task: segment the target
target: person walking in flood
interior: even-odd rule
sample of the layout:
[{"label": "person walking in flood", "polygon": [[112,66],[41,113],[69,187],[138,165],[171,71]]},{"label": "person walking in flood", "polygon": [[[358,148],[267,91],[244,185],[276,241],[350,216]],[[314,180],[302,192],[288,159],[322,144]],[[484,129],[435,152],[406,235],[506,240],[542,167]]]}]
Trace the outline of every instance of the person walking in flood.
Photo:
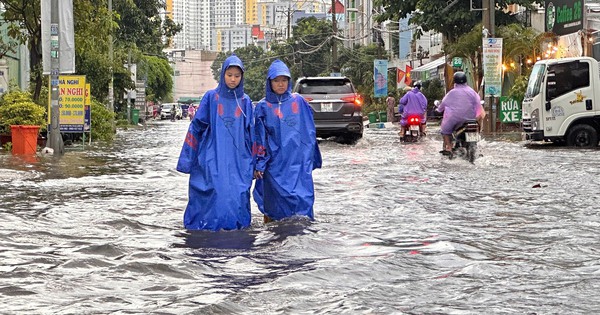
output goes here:
[{"label": "person walking in flood", "polygon": [[251,221],[250,204],[250,190],[253,178],[254,160],[252,153],[253,137],[253,109],[251,100],[244,92],[244,67],[242,62],[235,54],[225,60],[222,66],[218,86],[205,94],[188,130],[177,165],[177,170],[190,175],[189,182],[189,198],[183,219],[185,228],[191,230],[230,230],[248,227]]},{"label": "person walking in flood", "polygon": [[255,127],[256,166],[254,174],[256,179],[253,195],[259,209],[264,215],[265,223],[274,220],[280,220],[295,216],[303,216],[314,220],[313,206],[315,197],[312,173],[314,169],[322,167],[322,160],[316,137],[316,131],[311,107],[305,99],[298,94],[291,94],[292,79],[289,68],[280,60],[275,60],[269,67],[266,83],[266,97],[256,104],[255,113],[256,123]]}]

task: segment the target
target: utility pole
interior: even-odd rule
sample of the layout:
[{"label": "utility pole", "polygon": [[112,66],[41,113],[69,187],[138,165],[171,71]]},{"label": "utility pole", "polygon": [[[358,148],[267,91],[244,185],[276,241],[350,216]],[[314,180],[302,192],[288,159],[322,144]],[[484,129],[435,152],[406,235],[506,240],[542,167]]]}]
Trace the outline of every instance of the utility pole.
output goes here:
[{"label": "utility pole", "polygon": [[332,4],[331,8],[332,20],[332,30],[333,34],[332,43],[332,71],[335,73],[339,72],[337,50],[337,41],[336,37],[338,32],[337,28],[336,11],[336,0],[332,0],[331,2]]},{"label": "utility pole", "polygon": [[291,38],[291,17],[292,13],[291,6],[291,2],[288,3],[287,21],[287,39]]},{"label": "utility pole", "polygon": [[[131,118],[131,89],[127,90],[127,101],[126,99],[127,107],[127,120],[130,125],[132,121]],[[127,63],[128,69],[128,71],[131,75],[131,49],[129,49],[128,54],[128,59]],[[134,84],[137,83],[137,77],[134,83]]]},{"label": "utility pole", "polygon": [[59,5],[58,0],[51,0],[51,23],[50,27],[51,41],[50,60],[51,58],[51,111],[50,115],[51,119],[51,123],[49,132],[50,136],[48,137],[50,145],[49,147],[53,149],[53,156],[59,156],[64,153],[64,145],[60,131],[60,123],[59,119],[60,115],[59,96],[59,85],[60,63],[59,53],[60,49],[59,33]]},{"label": "utility pole", "polygon": [[[488,36],[492,38],[495,37],[495,0],[483,0],[483,6],[484,10],[487,9],[486,14],[483,14],[484,18],[484,24],[487,29],[489,35]],[[496,131],[496,108],[495,104],[494,95],[489,95],[487,102],[490,114],[490,127],[489,131],[493,133]]]},{"label": "utility pole", "polygon": [[291,5],[291,1],[288,5],[288,9],[284,9],[283,11],[278,10],[275,12],[280,13],[284,13],[286,17],[287,29],[287,34],[286,39],[288,39],[292,37],[291,32],[291,21],[295,10],[292,10]]}]

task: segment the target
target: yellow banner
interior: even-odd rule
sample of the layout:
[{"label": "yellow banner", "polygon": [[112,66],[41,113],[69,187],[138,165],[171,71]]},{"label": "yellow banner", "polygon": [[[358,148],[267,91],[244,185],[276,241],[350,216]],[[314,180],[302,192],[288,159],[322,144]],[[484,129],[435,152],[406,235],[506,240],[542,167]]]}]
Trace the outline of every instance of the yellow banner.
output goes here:
[{"label": "yellow banner", "polygon": [[[59,118],[59,122],[61,131],[83,131],[84,117],[84,107],[87,101],[86,88],[86,77],[83,75],[59,75],[59,109],[60,113]],[[48,122],[50,125],[51,101],[51,92],[48,95]],[[50,86],[48,91],[52,91]]]}]

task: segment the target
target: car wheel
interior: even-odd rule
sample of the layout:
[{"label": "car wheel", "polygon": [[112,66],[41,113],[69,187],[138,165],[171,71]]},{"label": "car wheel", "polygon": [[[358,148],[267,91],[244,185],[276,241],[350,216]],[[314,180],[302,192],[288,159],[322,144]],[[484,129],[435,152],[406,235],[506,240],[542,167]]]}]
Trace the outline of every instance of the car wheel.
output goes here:
[{"label": "car wheel", "polygon": [[336,142],[343,144],[353,145],[354,144],[361,138],[362,138],[362,134],[352,134],[350,135],[343,135],[339,136],[336,138]]}]

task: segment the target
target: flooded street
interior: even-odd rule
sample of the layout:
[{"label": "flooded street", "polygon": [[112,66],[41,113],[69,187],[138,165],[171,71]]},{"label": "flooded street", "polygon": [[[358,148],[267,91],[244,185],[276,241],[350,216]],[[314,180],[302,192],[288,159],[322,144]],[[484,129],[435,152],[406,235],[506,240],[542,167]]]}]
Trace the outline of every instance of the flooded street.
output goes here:
[{"label": "flooded street", "polygon": [[154,121],[144,129],[120,131],[114,145],[70,148],[61,159],[39,158],[27,161],[0,150],[0,313],[5,314],[381,314],[595,314],[600,308],[600,151],[526,144],[522,142],[486,139],[479,143],[481,156],[473,165],[463,160],[449,160],[439,154],[441,139],[432,128],[429,138],[417,144],[400,144],[396,128],[366,129],[364,138],[352,147],[322,140],[323,168],[314,172],[316,194],[314,223],[298,221],[264,224],[254,203],[251,229],[228,232],[189,232],[183,229],[182,218],[187,199],[188,175],[174,171],[189,121]]}]

